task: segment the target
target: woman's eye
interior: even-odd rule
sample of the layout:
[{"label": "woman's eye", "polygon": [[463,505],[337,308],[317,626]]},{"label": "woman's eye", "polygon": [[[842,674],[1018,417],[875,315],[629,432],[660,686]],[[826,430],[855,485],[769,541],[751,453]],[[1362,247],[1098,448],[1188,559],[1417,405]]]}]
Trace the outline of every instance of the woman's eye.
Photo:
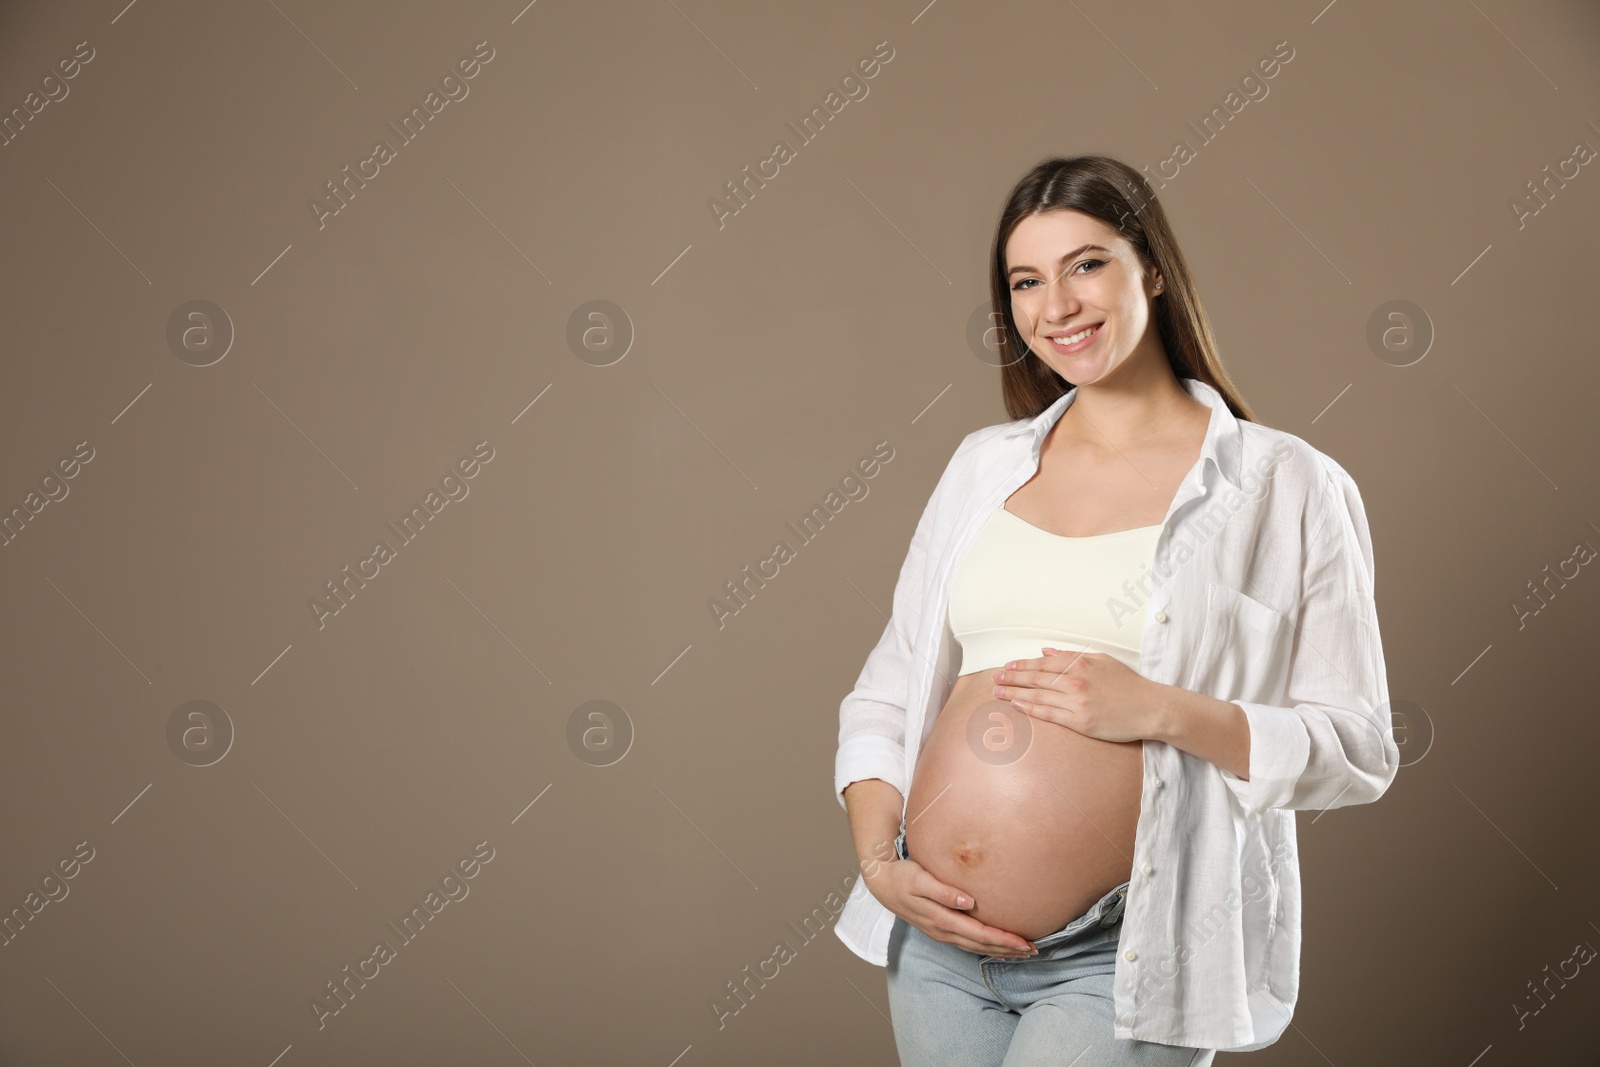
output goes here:
[{"label": "woman's eye", "polygon": [[[1080,267],[1091,267],[1097,269],[1105,264],[1106,261],[1095,259],[1081,261],[1073,266],[1074,271]],[[1037,282],[1037,279],[1024,279],[1010,287],[1014,291],[1022,290],[1026,287],[1029,287],[1029,282]],[[1079,272],[1085,274],[1095,272],[1093,270],[1088,270]]]}]

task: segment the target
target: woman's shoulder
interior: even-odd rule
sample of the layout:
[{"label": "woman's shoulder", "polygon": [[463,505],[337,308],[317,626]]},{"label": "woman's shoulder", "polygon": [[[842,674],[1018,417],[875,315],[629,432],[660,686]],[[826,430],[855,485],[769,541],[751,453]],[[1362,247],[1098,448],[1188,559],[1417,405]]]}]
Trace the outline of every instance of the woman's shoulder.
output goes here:
[{"label": "woman's shoulder", "polygon": [[1241,474],[1252,469],[1263,475],[1281,473],[1304,482],[1308,487],[1329,488],[1344,482],[1355,483],[1340,462],[1294,433],[1259,423],[1240,420],[1239,424],[1241,445]]},{"label": "woman's shoulder", "polygon": [[1240,421],[1241,455],[1240,474],[1248,492],[1256,478],[1277,484],[1275,495],[1307,516],[1308,529],[1321,530],[1329,518],[1336,518],[1337,525],[1354,527],[1363,546],[1368,544],[1367,522],[1362,495],[1354,479],[1338,461],[1293,433],[1259,424]]},{"label": "woman's shoulder", "polygon": [[1001,451],[1015,432],[1026,427],[1030,420],[1020,419],[983,426],[966,434],[954,451],[947,465],[947,473],[954,476],[982,471],[990,460]]},{"label": "woman's shoulder", "polygon": [[1025,426],[1028,420],[1022,419],[981,427],[966,434],[949,457],[934,489],[933,500],[938,502],[964,496],[973,490],[996,457],[1000,455],[1008,438],[1007,432]]},{"label": "woman's shoulder", "polygon": [[981,427],[967,434],[956,450],[957,455],[976,450],[980,450],[992,441],[999,439],[1008,433],[1019,430],[1026,426],[1031,420],[1026,417],[1014,420],[997,423]]}]

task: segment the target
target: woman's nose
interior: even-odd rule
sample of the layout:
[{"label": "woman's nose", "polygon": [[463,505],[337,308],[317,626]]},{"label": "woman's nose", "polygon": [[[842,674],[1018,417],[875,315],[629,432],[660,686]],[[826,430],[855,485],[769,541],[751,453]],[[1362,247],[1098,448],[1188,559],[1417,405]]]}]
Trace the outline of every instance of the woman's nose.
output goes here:
[{"label": "woman's nose", "polygon": [[1065,280],[1061,279],[1046,286],[1043,310],[1047,318],[1052,321],[1062,321],[1071,316],[1077,309],[1079,303]]}]

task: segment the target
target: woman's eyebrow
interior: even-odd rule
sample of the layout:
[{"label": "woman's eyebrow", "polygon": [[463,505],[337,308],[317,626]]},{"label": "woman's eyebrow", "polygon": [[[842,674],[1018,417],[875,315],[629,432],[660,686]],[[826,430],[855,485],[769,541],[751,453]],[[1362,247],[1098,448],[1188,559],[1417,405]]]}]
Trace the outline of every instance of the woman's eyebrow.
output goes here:
[{"label": "woman's eyebrow", "polygon": [[[1110,250],[1098,245],[1092,244],[1086,244],[1063,255],[1057,262],[1064,263],[1084,252],[1090,250],[1096,250],[1110,254]],[[1023,265],[1010,267],[1007,274],[1008,277],[1019,272],[1038,272],[1034,267]]]}]

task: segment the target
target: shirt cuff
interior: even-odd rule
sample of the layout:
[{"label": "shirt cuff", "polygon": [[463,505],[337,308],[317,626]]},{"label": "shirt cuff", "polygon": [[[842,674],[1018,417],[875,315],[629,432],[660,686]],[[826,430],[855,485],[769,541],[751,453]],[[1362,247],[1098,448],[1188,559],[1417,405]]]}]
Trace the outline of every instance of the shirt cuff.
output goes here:
[{"label": "shirt cuff", "polygon": [[895,786],[904,797],[907,792],[907,784],[904,779],[904,747],[899,743],[878,735],[859,735],[848,739],[837,748],[835,768],[835,793],[841,807],[848,811],[843,795],[844,789],[854,781],[879,778]]},{"label": "shirt cuff", "polygon": [[1247,814],[1257,814],[1267,809],[1289,807],[1296,785],[1307,766],[1310,746],[1310,737],[1298,713],[1291,708],[1241,701],[1231,701],[1245,712],[1250,734],[1249,779],[1245,781],[1226,769],[1221,770],[1222,777]]}]

